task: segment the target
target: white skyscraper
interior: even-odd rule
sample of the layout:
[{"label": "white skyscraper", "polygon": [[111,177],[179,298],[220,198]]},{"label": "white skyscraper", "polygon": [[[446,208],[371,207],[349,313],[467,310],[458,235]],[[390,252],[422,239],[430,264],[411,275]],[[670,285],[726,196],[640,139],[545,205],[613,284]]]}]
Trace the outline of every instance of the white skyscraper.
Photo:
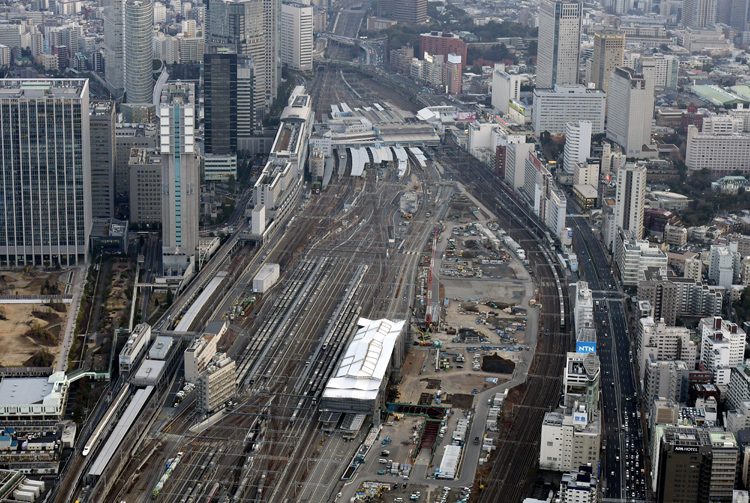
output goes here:
[{"label": "white skyscraper", "polygon": [[643,232],[644,208],[645,202],[647,169],[645,165],[627,164],[618,171],[614,215],[614,223],[615,227],[610,247],[614,246],[614,241],[619,229],[633,232],[636,239],[641,239]]},{"label": "white skyscraper", "polygon": [[313,46],[313,6],[296,3],[286,3],[282,3],[281,21],[281,63],[289,67],[298,70],[312,70],[313,64],[312,58]]},{"label": "white skyscraper", "polygon": [[514,191],[518,191],[524,186],[525,180],[525,166],[529,153],[534,150],[534,144],[525,142],[525,136],[522,141],[508,144],[506,148],[505,163],[505,181]]},{"label": "white skyscraper", "polygon": [[619,67],[611,74],[609,88],[607,119],[607,137],[620,145],[627,156],[640,156],[643,150],[643,146],[651,145],[651,133],[654,103],[654,94],[653,77],[649,78],[641,74],[636,74],[634,69]]},{"label": "white skyscraper", "polygon": [[124,72],[125,65],[124,54],[124,22],[125,0],[106,0],[104,4],[104,26],[105,48],[105,79],[112,91],[116,94],[121,94],[125,87]]},{"label": "white skyscraper", "polygon": [[153,89],[154,85],[153,74],[153,0],[127,0],[125,4],[125,90],[127,103],[138,104],[153,104]]},{"label": "white skyscraper", "polygon": [[2,187],[3,203],[0,207],[0,263],[3,267],[20,266],[66,266],[84,263],[87,255],[92,221],[89,107],[89,85],[87,79],[1,79],[0,84],[0,166],[2,173]]},{"label": "white skyscraper", "polygon": [[512,74],[506,73],[502,64],[496,64],[493,72],[492,89],[492,105],[494,109],[503,114],[508,114],[509,110],[509,101],[520,99],[520,92],[521,84],[528,79],[526,75]]},{"label": "white skyscraper", "polygon": [[591,122],[585,121],[580,121],[576,122],[571,122],[566,125],[566,141],[564,149],[564,170],[571,174],[576,163],[585,162],[590,155],[592,126]]},{"label": "white skyscraper", "polygon": [[714,384],[723,385],[729,384],[731,369],[744,362],[744,353],[746,345],[746,333],[736,324],[717,315],[712,318],[702,318],[698,326],[701,332],[701,344],[700,363],[713,374]]},{"label": "white skyscraper", "polygon": [[557,1],[551,0],[542,0],[539,15],[539,34],[537,64],[536,87],[542,89],[550,89],[557,85],[565,85],[578,84],[579,57],[582,16],[582,3],[568,0]]},{"label": "white skyscraper", "polygon": [[175,82],[166,85],[161,92],[159,108],[160,140],[162,159],[162,226],[164,275],[170,277],[184,277],[193,274],[195,265],[195,257],[198,241],[200,174],[200,164],[194,143],[194,132],[196,125],[195,92],[193,83]]},{"label": "white skyscraper", "polygon": [[716,284],[729,290],[739,277],[741,261],[741,256],[738,251],[738,246],[736,241],[727,245],[711,245],[709,259],[708,278]]}]

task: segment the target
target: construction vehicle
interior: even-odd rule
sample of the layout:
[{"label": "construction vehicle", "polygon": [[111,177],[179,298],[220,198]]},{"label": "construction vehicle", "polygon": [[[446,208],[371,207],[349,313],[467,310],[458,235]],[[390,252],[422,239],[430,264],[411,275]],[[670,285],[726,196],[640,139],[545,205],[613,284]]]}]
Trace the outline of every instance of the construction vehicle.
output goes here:
[{"label": "construction vehicle", "polygon": [[420,334],[421,339],[420,344],[420,346],[430,345],[427,340],[431,338],[431,334],[426,334],[420,330],[412,324],[410,324],[411,328],[416,332]]}]

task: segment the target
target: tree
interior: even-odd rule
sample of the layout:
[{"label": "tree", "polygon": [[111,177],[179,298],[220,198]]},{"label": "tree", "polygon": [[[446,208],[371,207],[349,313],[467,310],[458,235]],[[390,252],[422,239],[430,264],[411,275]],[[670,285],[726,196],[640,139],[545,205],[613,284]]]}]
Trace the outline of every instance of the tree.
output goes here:
[{"label": "tree", "polygon": [[172,304],[174,299],[172,291],[168,289],[166,297],[166,302],[169,307]]}]

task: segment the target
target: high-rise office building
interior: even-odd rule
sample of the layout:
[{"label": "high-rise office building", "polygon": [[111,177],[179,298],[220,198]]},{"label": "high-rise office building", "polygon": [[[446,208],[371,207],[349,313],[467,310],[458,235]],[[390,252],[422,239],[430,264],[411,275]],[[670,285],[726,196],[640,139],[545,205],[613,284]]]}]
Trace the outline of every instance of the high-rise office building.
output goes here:
[{"label": "high-rise office building", "polygon": [[204,58],[204,138],[205,152],[209,154],[229,154],[236,153],[237,147],[237,54],[223,48],[217,53],[205,53]]},{"label": "high-rise office building", "polygon": [[605,132],[606,95],[602,90],[588,89],[581,85],[574,86],[557,86],[553,89],[545,89],[537,88],[533,90],[534,102],[532,113],[532,126],[537,137],[546,131],[554,135],[560,135],[565,134],[567,124],[571,122],[586,121],[590,122],[592,126],[592,134],[600,134]]},{"label": "high-rise office building", "polygon": [[379,0],[377,4],[378,8],[377,12],[379,16],[386,17],[405,24],[424,24],[427,20],[427,0],[407,0],[403,1],[393,0]]},{"label": "high-rise office building", "polygon": [[493,72],[492,87],[492,107],[505,115],[509,113],[509,103],[513,100],[519,100],[521,84],[527,80],[527,75],[509,74],[505,71],[503,64],[496,64]]},{"label": "high-rise office building", "polygon": [[610,74],[618,67],[623,65],[625,41],[625,33],[603,32],[594,34],[594,46],[592,70],[592,74],[589,78],[589,82],[594,83],[595,87],[609,93]]},{"label": "high-rise office building", "polygon": [[445,83],[447,91],[450,94],[456,95],[461,94],[462,86],[462,60],[460,55],[452,54],[448,54],[446,57],[446,74]]},{"label": "high-rise office building", "polygon": [[198,243],[200,175],[200,165],[194,142],[194,131],[196,124],[195,95],[194,83],[174,82],[166,84],[161,92],[159,108],[160,138],[162,161],[162,208],[163,264],[165,277],[188,277],[194,272],[196,251]]},{"label": "high-rise office building", "polygon": [[731,0],[731,16],[728,24],[737,32],[747,31],[747,27],[749,19],[748,18],[750,7],[748,0]]},{"label": "high-rise office building", "polygon": [[104,27],[105,69],[105,79],[111,90],[114,94],[118,96],[124,91],[125,85],[125,61],[124,56],[125,52],[124,43],[124,8],[125,0],[105,0],[103,14]]},{"label": "high-rise office building", "polygon": [[245,149],[242,140],[246,140],[252,138],[254,129],[260,124],[261,118],[260,111],[255,106],[254,92],[255,86],[255,66],[251,56],[247,55],[238,55],[237,64],[237,126],[238,148]]},{"label": "high-rise office building", "polygon": [[240,0],[236,1],[222,0],[210,0],[205,31],[207,52],[211,51],[211,46],[218,46],[233,47],[238,54],[248,55],[252,58],[253,102],[254,125],[259,126],[264,116],[267,104],[266,97],[271,94],[269,88],[272,84],[274,76],[267,73],[266,59],[267,55],[265,23],[264,0]]},{"label": "high-rise office building", "polygon": [[536,87],[550,89],[557,85],[578,85],[579,56],[582,19],[582,2],[567,0],[556,1],[552,0],[542,0],[539,15],[539,34],[537,64]]},{"label": "high-rise office building", "polygon": [[509,141],[506,148],[505,159],[505,181],[514,191],[518,192],[525,184],[525,170],[526,161],[530,153],[534,151],[534,143],[527,143],[525,137],[518,135],[514,135],[518,138],[514,141]]},{"label": "high-rise office building", "polygon": [[569,122],[566,126],[566,140],[564,150],[564,170],[569,173],[573,173],[575,164],[585,162],[590,155],[592,126],[591,122],[585,121],[579,121],[575,122]]},{"label": "high-rise office building", "polygon": [[56,264],[63,266],[84,263],[86,259],[92,222],[91,211],[91,179],[89,113],[89,85],[87,79],[1,79],[0,84],[0,161],[2,165],[2,192],[4,203],[0,209],[0,264],[7,266],[44,265],[50,266]]},{"label": "high-rise office building", "polygon": [[280,29],[281,29],[281,38],[280,51],[282,64],[296,70],[310,71],[313,67],[313,7],[295,2],[284,2],[282,6]]},{"label": "high-rise office building", "polygon": [[733,501],[733,494],[739,458],[739,449],[733,434],[721,431],[711,431],[700,428],[676,427],[670,426],[664,429],[658,453],[658,460],[654,460],[654,464],[658,467],[655,474],[657,501],[676,503],[690,503],[708,501]]},{"label": "high-rise office building", "polygon": [[115,107],[112,101],[97,101],[90,104],[89,113],[91,165],[92,218],[114,218],[115,202],[115,157],[116,153],[115,130]]},{"label": "high-rise office building", "polygon": [[644,75],[648,74],[653,71],[654,79],[653,87],[664,89],[669,88],[676,89],[678,84],[678,73],[680,61],[678,57],[671,55],[656,54],[646,57],[640,57],[639,62],[640,66]]},{"label": "high-rise office building", "polygon": [[643,151],[643,147],[651,144],[651,137],[654,101],[653,75],[637,74],[634,69],[619,67],[612,73],[609,87],[607,117],[607,137],[620,145],[627,156],[640,156]]},{"label": "high-rise office building", "polygon": [[[613,240],[619,229],[633,232],[636,239],[641,239],[643,232],[644,207],[645,203],[647,169],[645,165],[627,164],[617,172],[617,181],[614,214],[614,227]],[[611,248],[614,243],[610,243]]]},{"label": "high-rise office building", "polygon": [[281,78],[281,61],[280,52],[281,44],[280,37],[281,33],[280,29],[281,9],[282,4],[281,0],[263,0],[264,16],[264,28],[266,36],[265,45],[266,83],[266,103],[270,106],[277,96]]},{"label": "high-rise office building", "polygon": [[125,89],[127,103],[136,104],[152,104],[154,83],[153,74],[153,0],[126,0],[125,7]]},{"label": "high-rise office building", "polygon": [[686,27],[695,28],[704,28],[715,23],[717,14],[717,4],[716,0],[685,0],[683,5],[681,25]]},{"label": "high-rise office building", "polygon": [[738,250],[737,242],[724,245],[711,245],[710,250],[708,272],[708,279],[714,282],[714,284],[721,286],[729,291],[732,285],[739,281],[740,277],[741,263],[742,257]]}]

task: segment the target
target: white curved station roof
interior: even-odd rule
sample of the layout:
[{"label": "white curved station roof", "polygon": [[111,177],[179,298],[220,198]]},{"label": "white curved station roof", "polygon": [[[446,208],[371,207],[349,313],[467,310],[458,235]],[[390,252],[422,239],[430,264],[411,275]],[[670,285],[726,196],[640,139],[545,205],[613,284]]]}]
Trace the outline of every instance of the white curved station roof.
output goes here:
[{"label": "white curved station roof", "polygon": [[351,341],[334,374],[329,381],[323,393],[323,398],[346,398],[360,400],[375,400],[386,374],[395,345],[404,327],[405,321],[393,321],[385,319],[375,320],[360,318],[358,322],[359,328]]}]

